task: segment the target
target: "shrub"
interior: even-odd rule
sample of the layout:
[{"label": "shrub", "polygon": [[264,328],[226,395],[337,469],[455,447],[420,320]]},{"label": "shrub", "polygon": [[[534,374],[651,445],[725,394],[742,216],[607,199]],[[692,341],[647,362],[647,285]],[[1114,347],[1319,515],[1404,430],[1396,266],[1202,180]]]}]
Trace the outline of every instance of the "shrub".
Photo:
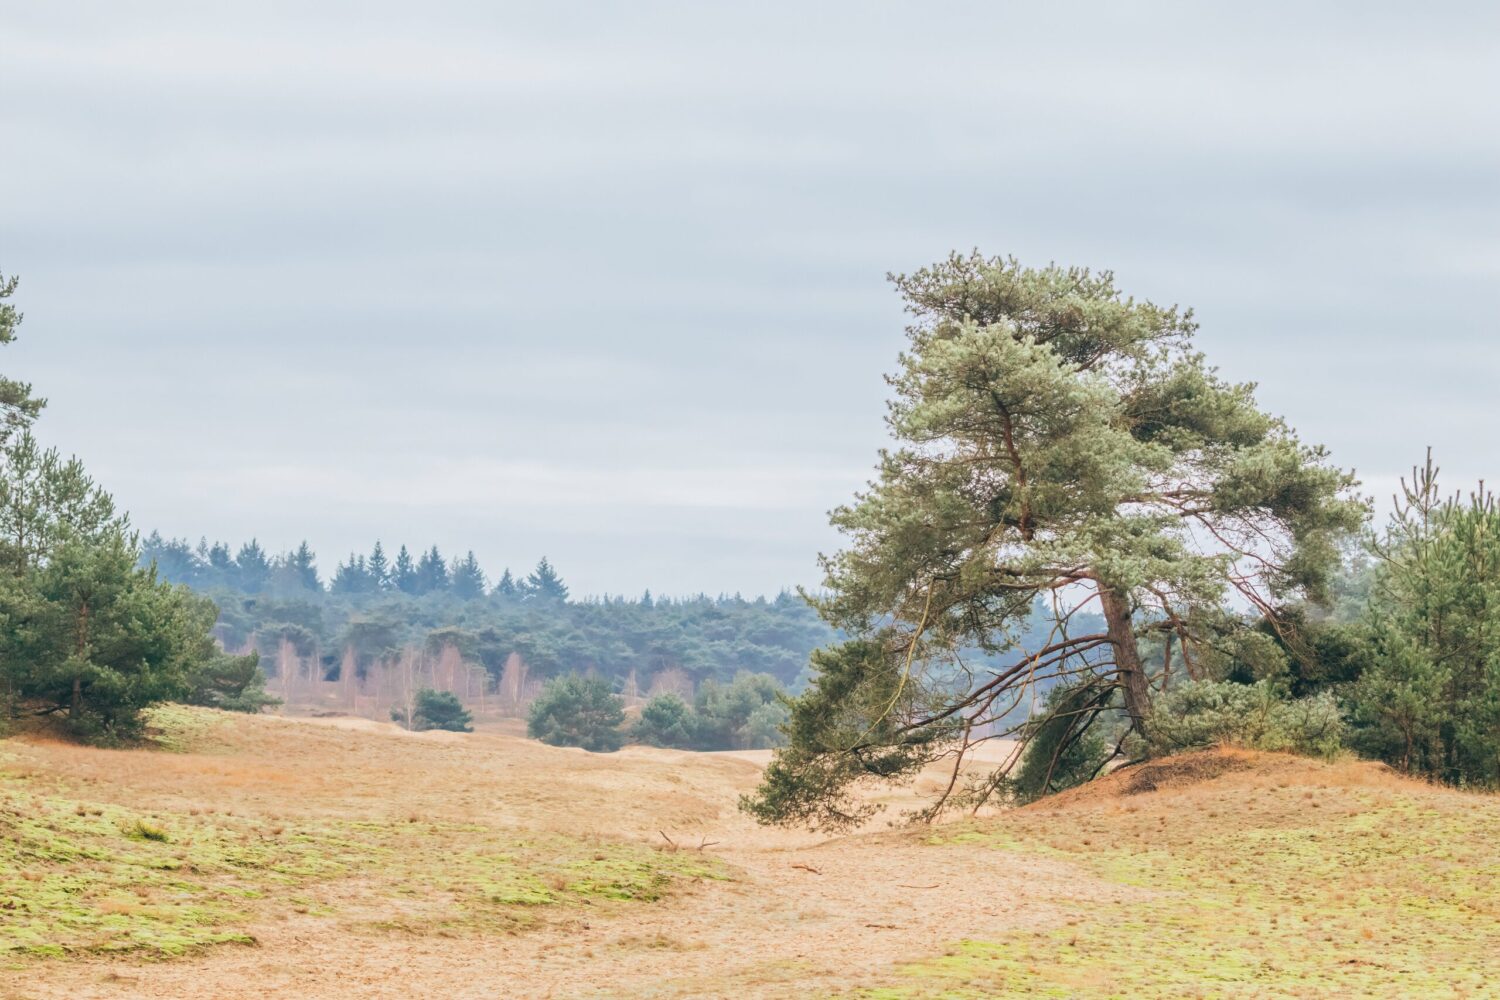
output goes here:
[{"label": "shrub", "polygon": [[613,693],[609,683],[601,678],[569,675],[550,680],[528,711],[528,735],[550,745],[579,747],[594,752],[617,751],[623,743],[622,724],[624,720],[623,701]]},{"label": "shrub", "polygon": [[210,631],[218,612],[210,601],[159,581],[153,572],[136,567],[135,540],[115,525],[92,537],[66,533],[42,563],[8,574],[0,585],[0,618],[8,626],[0,631],[0,688],[6,689],[7,699],[32,714],[62,715],[69,732],[83,741],[115,745],[138,737],[144,729],[143,709],[163,701],[181,699],[191,691],[190,675],[217,654]]},{"label": "shrub", "polygon": [[709,680],[702,685],[692,707],[674,694],[661,695],[648,702],[630,735],[637,741],[657,746],[699,750],[761,749],[779,746],[783,741],[780,729],[788,717],[780,686],[771,675],[741,671],[728,686]]},{"label": "shrub", "polygon": [[695,700],[694,710],[697,717],[697,748],[714,750],[737,749],[762,749],[780,746],[783,742],[780,726],[786,721],[788,711],[782,699],[782,690],[775,678],[768,674],[740,671],[727,686],[711,680],[702,685]]},{"label": "shrub", "polygon": [[134,839],[163,843],[169,842],[170,838],[166,830],[138,817],[134,822],[126,827],[124,831],[127,836]]},{"label": "shrub", "polygon": [[1223,744],[1269,751],[1282,751],[1329,758],[1337,754],[1344,745],[1345,725],[1333,695],[1326,691],[1304,699],[1285,700],[1269,680],[1247,685],[1224,681],[1191,682],[1158,697],[1148,718],[1144,751],[1152,757]]},{"label": "shrub", "polygon": [[631,735],[636,742],[659,747],[690,749],[696,746],[696,720],[689,706],[678,695],[669,693],[653,697],[643,708],[640,718],[632,728]]},{"label": "shrub", "polygon": [[1373,547],[1376,558],[1369,615],[1365,623],[1365,670],[1348,691],[1357,747],[1406,772],[1425,775],[1460,787],[1500,788],[1500,631],[1493,627],[1500,602],[1500,503],[1483,487],[1465,499],[1441,495],[1431,457],[1403,487],[1384,539]]},{"label": "shrub", "polygon": [[254,714],[269,706],[280,705],[280,701],[266,692],[264,675],[259,666],[259,654],[253,652],[244,656],[234,656],[216,651],[188,674],[189,691],[185,700],[190,704]]},{"label": "shrub", "polygon": [[1048,692],[1045,713],[1029,723],[1023,733],[1026,743],[1019,765],[1007,782],[1009,790],[1016,800],[1024,803],[1089,781],[1100,771],[1112,752],[1112,744],[1102,731],[1107,721],[1099,717],[1111,708],[1115,696],[1112,686],[1097,681],[1057,685]]},{"label": "shrub", "polygon": [[452,692],[441,692],[431,689],[421,689],[416,695],[410,721],[407,720],[405,711],[398,707],[391,710],[392,719],[412,730],[442,730],[460,732],[472,732],[472,716]]}]

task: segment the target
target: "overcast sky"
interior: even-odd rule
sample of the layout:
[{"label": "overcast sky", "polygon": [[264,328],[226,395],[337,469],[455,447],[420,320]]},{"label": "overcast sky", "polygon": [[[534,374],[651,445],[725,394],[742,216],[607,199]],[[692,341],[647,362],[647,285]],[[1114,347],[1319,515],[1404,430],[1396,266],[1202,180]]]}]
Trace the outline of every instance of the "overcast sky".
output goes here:
[{"label": "overcast sky", "polygon": [[883,380],[902,344],[902,312],[883,274],[920,267],[956,248],[1112,269],[1128,292],[1197,309],[1202,347],[1230,378],[1261,382],[1260,399],[1383,495],[1431,443],[1455,487],[1500,472],[1500,6],[1489,4],[612,3],[0,2],[0,271],[21,274],[22,337],[0,361],[51,399],[38,435],[81,457],[143,529],[288,547],[308,538],[324,568],[371,541],[475,552],[492,575],[550,556],[577,593],[767,592],[817,581],[816,553],[838,545],[825,516],[866,480],[883,437]]}]

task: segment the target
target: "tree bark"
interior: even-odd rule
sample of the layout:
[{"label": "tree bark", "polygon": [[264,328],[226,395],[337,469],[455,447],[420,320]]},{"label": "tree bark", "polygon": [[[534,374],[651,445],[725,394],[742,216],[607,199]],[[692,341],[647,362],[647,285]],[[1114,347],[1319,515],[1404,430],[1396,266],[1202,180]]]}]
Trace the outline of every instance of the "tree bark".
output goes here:
[{"label": "tree bark", "polygon": [[1145,717],[1150,707],[1150,695],[1146,677],[1140,658],[1133,626],[1129,596],[1100,581],[1098,588],[1109,637],[1113,647],[1116,667],[1124,695],[1125,707],[1137,732],[1145,735]]},{"label": "tree bark", "polygon": [[[75,655],[81,663],[88,648],[89,620],[90,608],[86,599],[80,605],[75,644]],[[82,688],[81,677],[75,676],[72,683],[69,718],[77,720],[81,715],[82,707]]]}]

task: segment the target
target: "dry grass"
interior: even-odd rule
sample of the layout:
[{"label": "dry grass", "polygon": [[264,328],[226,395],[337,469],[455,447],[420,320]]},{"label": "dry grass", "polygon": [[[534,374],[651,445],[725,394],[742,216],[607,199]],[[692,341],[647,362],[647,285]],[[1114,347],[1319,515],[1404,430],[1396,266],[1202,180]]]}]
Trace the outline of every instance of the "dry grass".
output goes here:
[{"label": "dry grass", "polygon": [[[155,720],[174,752],[92,750],[50,742],[9,742],[0,775],[0,953],[11,961],[128,952],[151,958],[169,957],[224,943],[254,943],[255,927],[299,913],[336,917],[345,933],[388,929],[440,934],[513,933],[522,928],[573,919],[580,906],[616,901],[652,902],[693,881],[728,877],[728,867],[703,853],[665,853],[647,844],[585,832],[566,833],[457,815],[428,801],[437,769],[386,768],[381,778],[305,779],[294,770],[309,755],[332,754],[334,773],[345,763],[316,729],[307,734],[270,723],[172,709]],[[360,809],[328,793],[362,784],[383,787],[389,796],[377,809]],[[280,765],[253,758],[245,751],[272,736]],[[394,746],[375,743],[360,764],[373,765]]]},{"label": "dry grass", "polygon": [[1500,801],[1403,780],[1379,765],[1357,762],[1325,764],[1279,755],[1217,750],[1121,771],[1096,785],[939,838],[1063,860],[1134,894],[1078,909],[1059,927],[1022,936],[957,939],[944,955],[907,966],[884,987],[862,995],[872,998],[957,997],[1211,997],[1482,996],[1500,977]]},{"label": "dry grass", "polygon": [[[635,748],[607,756],[550,748],[505,734],[410,734],[364,720],[247,718],[172,709],[160,724],[173,752],[94,750],[45,741],[0,742],[0,787],[23,854],[0,858],[4,891],[33,902],[44,889],[67,907],[28,913],[32,950],[61,958],[16,958],[1,997],[62,998],[464,997],[621,997],[1340,996],[1483,995],[1481,983],[1500,980],[1494,961],[1500,816],[1495,801],[1411,784],[1367,764],[1323,765],[1268,755],[1207,754],[1113,775],[1093,787],[997,817],[935,829],[873,831],[837,839],[757,828],[735,810],[736,797],[756,782],[764,755],[683,753]],[[897,813],[915,800],[911,789],[881,793]],[[934,770],[914,790],[925,794],[947,780]],[[0,913],[0,941],[17,924]]]}]

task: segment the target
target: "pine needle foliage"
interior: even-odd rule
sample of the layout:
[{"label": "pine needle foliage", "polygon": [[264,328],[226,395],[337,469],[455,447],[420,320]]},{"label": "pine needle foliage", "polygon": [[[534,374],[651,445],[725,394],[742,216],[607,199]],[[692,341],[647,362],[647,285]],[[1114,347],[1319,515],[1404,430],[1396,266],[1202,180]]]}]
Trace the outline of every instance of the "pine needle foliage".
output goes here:
[{"label": "pine needle foliage", "polygon": [[[1367,508],[1352,476],[1256,404],[1252,385],[1227,382],[1194,347],[1192,313],[1129,298],[1107,273],[1052,265],[1036,269],[974,252],[892,279],[913,318],[891,387],[888,422],[895,443],[880,454],[876,479],[831,518],[847,540],[844,549],[823,559],[825,590],[815,601],[826,621],[857,641],[823,660],[831,674],[793,705],[789,744],[746,807],[769,822],[819,822],[857,816],[849,788],[874,774],[907,775],[958,732],[984,739],[1016,730],[1015,712],[1032,690],[1070,679],[1114,689],[1132,728],[1143,731],[1164,671],[1177,663],[1192,675],[1200,659],[1248,628],[1235,604],[1273,618],[1291,601],[1325,599],[1342,542],[1363,523]],[[1038,608],[1054,608],[1050,638],[1038,646],[1018,643]],[[1160,667],[1144,662],[1142,639],[1173,640]],[[1080,608],[1103,615],[1103,628],[1076,629]]]}]

